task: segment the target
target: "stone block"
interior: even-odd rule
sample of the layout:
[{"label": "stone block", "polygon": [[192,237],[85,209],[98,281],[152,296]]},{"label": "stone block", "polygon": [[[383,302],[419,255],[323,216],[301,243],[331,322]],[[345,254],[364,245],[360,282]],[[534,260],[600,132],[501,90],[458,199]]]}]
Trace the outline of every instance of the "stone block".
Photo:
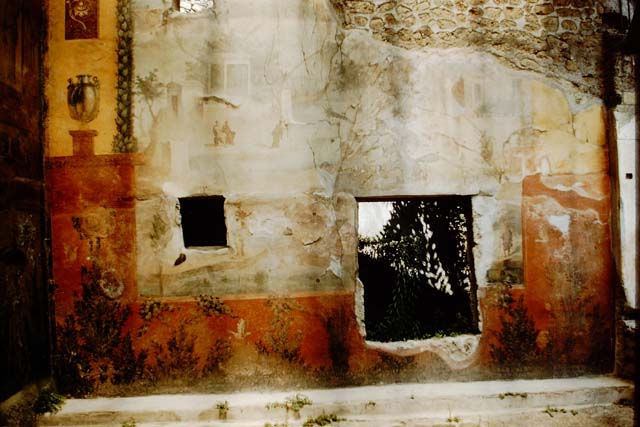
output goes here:
[{"label": "stone block", "polygon": [[540,4],[535,6],[534,9],[534,13],[538,15],[548,15],[554,12],[554,8],[553,4],[549,3],[543,3],[545,4]]},{"label": "stone block", "polygon": [[368,1],[352,0],[346,2],[346,5],[351,12],[358,13],[369,14],[374,12],[376,6],[372,2]]},{"label": "stone block", "polygon": [[576,61],[568,60],[566,61],[565,62],[565,66],[568,71],[574,72],[579,70],[580,69],[579,65]]},{"label": "stone block", "polygon": [[635,105],[636,100],[636,96],[634,92],[630,91],[625,91],[623,94],[623,103],[626,105]]},{"label": "stone block", "polygon": [[527,31],[532,33],[536,33],[540,31],[541,27],[539,25],[529,24],[525,24],[523,28]]},{"label": "stone block", "polygon": [[387,26],[394,26],[398,24],[396,17],[392,14],[389,13],[384,15],[384,20]]},{"label": "stone block", "polygon": [[405,16],[412,13],[413,11],[412,9],[407,6],[403,4],[401,4],[396,7],[396,13],[398,13],[400,17],[401,16]]},{"label": "stone block", "polygon": [[356,26],[361,27],[366,27],[369,22],[367,17],[362,15],[358,15],[353,18],[353,22]]},{"label": "stone block", "polygon": [[442,30],[450,30],[456,27],[456,22],[448,19],[440,19],[438,20],[437,21],[438,27]]},{"label": "stone block", "polygon": [[545,30],[549,31],[550,32],[555,32],[558,30],[559,26],[559,22],[558,18],[554,16],[555,17],[546,17],[541,20],[541,23]]},{"label": "stone block", "polygon": [[502,11],[502,9],[495,7],[488,7],[484,9],[484,14],[487,18],[492,19],[496,19],[501,15]]},{"label": "stone block", "polygon": [[411,15],[409,15],[402,19],[402,25],[406,27],[411,27],[416,23],[416,19],[415,16]]},{"label": "stone block", "polygon": [[388,12],[392,10],[396,7],[397,3],[394,1],[388,1],[377,6],[377,12],[380,13],[384,13]]},{"label": "stone block", "polygon": [[570,8],[565,7],[563,8],[557,8],[556,11],[559,17],[577,17],[581,16],[581,13],[580,9]]},{"label": "stone block", "polygon": [[561,21],[561,28],[566,31],[574,32],[577,31],[578,27],[576,23],[572,20],[571,20],[566,19]]},{"label": "stone block", "polygon": [[382,18],[377,17],[373,18],[372,18],[370,22],[370,26],[371,30],[375,32],[379,32],[383,30],[385,25],[385,24]]},{"label": "stone block", "polygon": [[504,14],[505,18],[513,20],[521,18],[524,14],[522,8],[520,8],[508,7],[504,9]]}]

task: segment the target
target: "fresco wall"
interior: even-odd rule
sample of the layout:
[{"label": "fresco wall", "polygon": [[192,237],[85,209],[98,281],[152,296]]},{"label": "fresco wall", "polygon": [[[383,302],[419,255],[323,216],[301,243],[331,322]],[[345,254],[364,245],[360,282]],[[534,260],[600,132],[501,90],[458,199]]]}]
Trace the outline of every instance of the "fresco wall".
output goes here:
[{"label": "fresco wall", "polygon": [[[607,136],[608,114],[599,93],[597,55],[579,58],[590,79],[560,67],[544,73],[518,58],[529,54],[522,39],[586,43],[605,8],[570,3],[561,11],[530,1],[514,19],[509,40],[465,43],[472,34],[494,35],[499,28],[467,18],[481,12],[506,18],[517,9],[505,4],[441,5],[466,18],[449,28],[440,21],[429,21],[437,5],[428,2],[216,1],[212,8],[194,14],[172,10],[161,1],[147,0],[131,4],[134,66],[127,67],[133,90],[135,153],[51,158],[49,164],[56,282],[56,316],[60,337],[57,358],[65,390],[79,394],[137,393],[155,386],[165,390],[354,384],[382,381],[452,379],[610,372],[613,365],[614,286],[611,247],[611,201]],[[399,343],[366,342],[361,286],[357,271],[357,199],[362,198],[467,194],[472,199],[474,254],[482,333]],[[178,199],[205,195],[224,195],[227,246],[185,247]],[[122,112],[127,92],[105,95],[101,109]],[[540,25],[548,16],[564,23],[567,10],[574,25]],[[405,41],[398,17],[412,30],[412,42]],[[49,145],[65,146],[55,133],[49,133]],[[435,35],[416,41],[429,28]]]}]

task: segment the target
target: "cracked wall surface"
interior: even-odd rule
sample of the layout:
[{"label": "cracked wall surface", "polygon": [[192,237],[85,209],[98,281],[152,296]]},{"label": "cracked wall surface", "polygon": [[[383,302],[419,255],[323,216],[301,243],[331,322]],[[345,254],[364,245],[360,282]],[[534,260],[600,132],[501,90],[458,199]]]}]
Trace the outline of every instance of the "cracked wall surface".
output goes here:
[{"label": "cracked wall surface", "polygon": [[[152,71],[167,90],[155,100],[137,96],[137,134],[148,160],[138,175],[139,199],[137,205],[138,287],[147,297],[196,294],[249,295],[354,291],[355,279],[355,197],[464,194],[473,196],[475,277],[481,287],[503,284],[526,287],[523,260],[523,182],[528,176],[607,176],[609,166],[605,135],[605,110],[599,97],[597,54],[601,48],[593,26],[599,26],[604,4],[513,2],[440,3],[430,2],[273,2],[260,4],[217,2],[213,10],[193,17],[163,10],[152,2],[139,11],[136,33],[136,74],[143,77]],[[184,248],[175,206],[177,198],[198,194],[225,195],[229,248],[206,250]],[[336,210],[336,198],[351,199],[349,212]],[[160,215],[164,217],[160,234],[148,232]],[[183,253],[187,259],[177,267],[173,262]]]},{"label": "cracked wall surface", "polygon": [[[342,219],[334,208],[334,198],[341,193],[355,197],[406,195],[466,194],[489,197],[489,211],[479,197],[474,203],[478,225],[476,229],[477,275],[480,285],[502,280],[522,282],[520,184],[525,175],[606,173],[608,166],[604,137],[604,110],[597,98],[566,85],[566,81],[554,81],[506,67],[494,55],[453,47],[449,49],[411,48],[341,24],[346,12],[384,11],[396,13],[405,4],[352,2],[342,7],[322,1],[300,4],[275,1],[256,7],[252,4],[217,2],[214,10],[194,16],[168,12],[151,2],[139,9],[136,27],[136,75],[141,79],[153,72],[165,90],[155,99],[137,95],[137,134],[148,162],[138,174],[139,201],[137,205],[139,285],[144,295],[178,295],[204,292],[241,293],[353,289],[353,270],[344,278],[341,265],[346,256],[353,265],[353,252],[345,251],[336,223]],[[199,194],[221,194],[228,198],[226,209],[230,245],[225,252],[184,249],[175,210],[177,198]],[[162,223],[159,234],[146,231],[157,221]],[[567,5],[581,13],[596,14],[594,10]],[[178,267],[172,264],[183,253],[187,260]],[[283,268],[292,261],[300,273]],[[541,28],[526,30],[539,35]]]},{"label": "cracked wall surface", "polygon": [[[246,294],[275,294],[348,289],[353,284],[353,267],[345,271],[344,264],[354,266],[353,253],[344,255],[339,223],[347,221],[336,207],[338,193],[333,190],[340,153],[339,125],[331,118],[331,74],[335,72],[332,61],[339,53],[335,39],[339,30],[330,5],[322,1],[296,4],[274,1],[260,4],[216,2],[216,9],[193,16],[172,12],[164,15],[161,2],[139,10],[136,31],[136,73],[140,78],[153,71],[167,90],[149,106],[143,96],[137,96],[137,135],[148,161],[139,173],[138,184],[143,192],[137,205],[139,285],[143,295]],[[176,208],[177,198],[199,194],[220,194],[226,197],[225,209],[229,246],[220,250],[184,248]],[[177,105],[171,103],[171,87],[180,93]],[[187,259],[177,267],[173,263],[182,253]],[[159,48],[172,54],[159,57]]]},{"label": "cracked wall surface", "polygon": [[[70,281],[59,290],[58,326],[72,318],[89,325],[77,308],[78,301],[92,301],[92,280],[102,287],[110,284],[91,267],[121,273],[124,290],[115,300],[129,311],[120,334],[131,337],[131,349],[119,343],[118,357],[143,358],[141,372],[128,372],[127,385],[147,381],[170,388],[186,379],[232,388],[260,384],[335,384],[444,378],[561,374],[607,371],[611,364],[613,293],[611,258],[608,111],[601,97],[599,23],[607,5],[565,0],[556,2],[477,0],[471,2],[282,0],[252,1],[217,0],[212,9],[188,15],[171,10],[160,0],[134,1],[135,33],[135,132],[140,153],[71,160],[59,161],[60,186],[77,188],[78,200],[68,204],[54,190],[52,203],[64,213],[54,219],[60,237],[55,253]],[[367,342],[361,323],[363,307],[357,272],[357,198],[464,195],[472,197],[474,263],[483,334],[447,340],[379,346]],[[224,195],[228,246],[198,248],[184,247],[178,198],[205,195]],[[82,236],[77,225],[98,208],[109,208],[118,219],[107,237],[92,229]],[[101,201],[100,185],[118,187]],[[117,258],[127,251],[136,253],[118,267]],[[103,384],[99,392],[114,392]]]}]

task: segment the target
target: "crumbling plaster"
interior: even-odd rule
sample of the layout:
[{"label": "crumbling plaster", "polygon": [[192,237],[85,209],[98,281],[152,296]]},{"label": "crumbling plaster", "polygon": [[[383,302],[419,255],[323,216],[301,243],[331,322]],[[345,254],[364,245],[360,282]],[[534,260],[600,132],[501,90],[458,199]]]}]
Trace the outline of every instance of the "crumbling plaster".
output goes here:
[{"label": "crumbling plaster", "polygon": [[[505,0],[446,1],[216,0],[212,9],[195,14],[178,13],[162,0],[132,0],[134,64],[124,65],[123,56],[113,53],[118,29],[113,9],[101,15],[99,40],[63,41],[60,6],[49,4],[51,16],[61,18],[50,27],[47,98],[49,107],[48,156],[47,166],[54,274],[60,369],[69,393],[130,393],[153,382],[159,388],[195,383],[228,387],[376,382],[576,373],[611,370],[613,294],[610,215],[611,197],[609,169],[610,115],[601,98],[601,2]],[[369,343],[362,322],[364,306],[357,265],[357,198],[464,194],[472,197],[473,262],[483,334],[403,343]],[[63,89],[68,72],[96,74],[102,83],[100,118],[86,126],[97,130],[96,153],[70,156],[69,130],[78,128],[67,115]],[[228,245],[186,249],[181,232],[180,197],[224,195]],[[114,91],[116,69],[133,74],[136,153],[104,155],[113,140],[115,110],[126,111],[125,93]],[[103,330],[122,338],[104,353],[85,340]],[[628,99],[626,63],[619,61],[616,85]],[[618,135],[627,135],[629,118],[618,109]],[[443,13],[455,13],[455,27],[440,26]],[[535,27],[549,18],[558,18],[558,29]],[[99,314],[85,308],[93,303],[103,307]]]},{"label": "crumbling plaster", "polygon": [[[584,92],[602,96],[601,62],[607,54],[602,29],[607,24],[603,22],[604,13],[618,10],[621,5],[611,0],[584,1],[580,0],[541,1],[537,0],[391,0],[331,0],[337,10],[345,28],[365,32],[373,37],[407,49],[467,47],[492,54],[496,59],[512,68],[531,71],[559,80],[569,82]],[[627,74],[617,83],[625,90],[633,90],[633,77]]]},{"label": "crumbling plaster", "polygon": [[[136,75],[143,76],[155,69],[160,82],[178,84],[182,88],[179,111],[172,110],[168,95],[153,101],[160,120],[155,128],[140,95],[137,102],[137,136],[148,156],[148,164],[138,175],[137,231],[138,285],[143,295],[165,296],[206,293],[229,295],[353,290],[355,275],[355,201],[356,197],[455,194],[473,195],[476,278],[480,286],[507,281],[516,284],[522,283],[521,180],[531,175],[607,175],[604,110],[597,98],[562,80],[506,66],[493,55],[471,47],[442,47],[438,43],[406,46],[342,24],[343,14],[366,2],[352,2],[336,16],[335,6],[325,1],[295,2],[274,0],[269,2],[216,2],[215,10],[194,16],[163,12],[161,3],[148,2],[136,10]],[[197,194],[223,194],[227,199],[225,210],[230,244],[228,249],[194,250],[184,248],[176,215],[176,198]],[[193,74],[194,64],[227,66],[236,63],[248,64],[247,94],[239,95],[225,87],[213,91],[207,81]],[[226,121],[235,135],[232,145],[216,146],[212,126]],[[411,2],[376,4],[398,11]],[[337,200],[348,200],[349,209],[335,209]],[[173,266],[179,254],[186,253],[186,262]]]}]

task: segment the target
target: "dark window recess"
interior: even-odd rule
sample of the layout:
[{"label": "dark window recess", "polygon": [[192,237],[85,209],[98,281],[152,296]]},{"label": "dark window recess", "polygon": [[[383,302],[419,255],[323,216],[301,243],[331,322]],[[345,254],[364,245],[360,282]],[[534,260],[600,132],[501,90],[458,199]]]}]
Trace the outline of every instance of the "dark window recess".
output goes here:
[{"label": "dark window recess", "polygon": [[[359,277],[364,287],[364,316],[368,340],[388,342],[472,333],[478,333],[477,286],[474,279],[471,251],[472,241],[471,198],[462,196],[393,199],[381,200],[358,200],[360,225],[371,222],[365,215],[378,216],[377,225],[359,234]],[[379,215],[382,210],[387,215]]]},{"label": "dark window recess", "polygon": [[224,214],[224,197],[220,196],[198,196],[181,198],[179,200],[182,228],[185,247],[218,246],[226,246],[227,242],[226,235],[227,233]]}]

